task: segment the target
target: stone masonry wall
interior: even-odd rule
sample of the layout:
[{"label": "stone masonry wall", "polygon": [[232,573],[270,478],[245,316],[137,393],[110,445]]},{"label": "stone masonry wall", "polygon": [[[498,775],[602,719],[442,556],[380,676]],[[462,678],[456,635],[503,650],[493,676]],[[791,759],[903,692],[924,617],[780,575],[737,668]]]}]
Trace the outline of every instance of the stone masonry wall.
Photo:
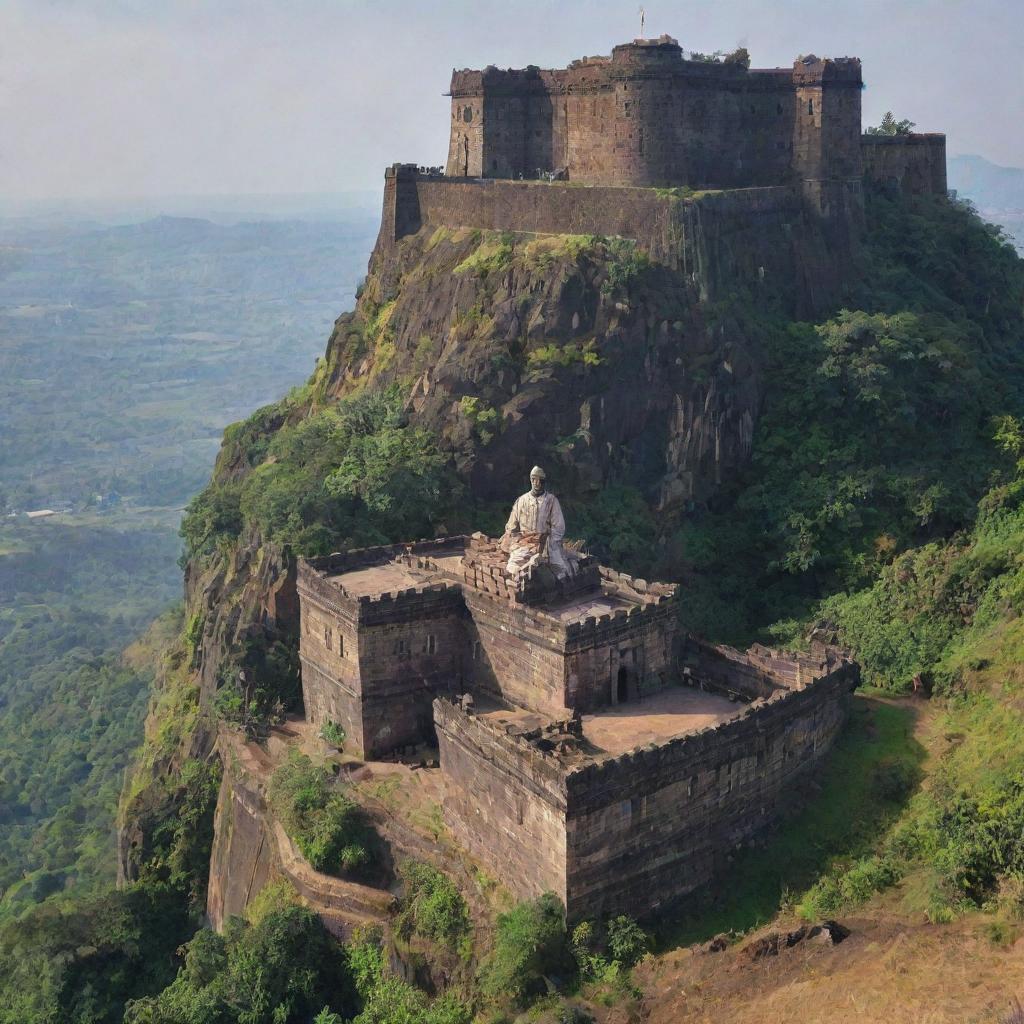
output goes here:
[{"label": "stone masonry wall", "polygon": [[[377,252],[386,251],[403,237],[427,228],[474,228],[499,231],[617,236],[634,240],[652,259],[684,274],[702,301],[713,301],[738,287],[783,298],[808,314],[829,303],[838,290],[852,253],[859,216],[860,182],[830,186],[807,207],[802,186],[746,189],[707,193],[686,199],[659,190],[486,179],[459,180],[417,173],[414,167],[396,164],[386,172],[383,219]],[[810,209],[835,211],[835,216],[825,221],[810,214]]]},{"label": "stone masonry wall", "polygon": [[435,601],[425,601],[421,610],[407,602],[394,619],[363,628],[360,635],[359,660],[362,684],[363,750],[370,756],[432,737],[432,702],[437,695],[461,692],[466,643],[464,608],[457,589],[446,592],[452,597],[440,607]]},{"label": "stone masonry wall", "polygon": [[800,778],[827,754],[842,725],[845,711],[841,697],[857,683],[857,668],[848,663],[801,691],[780,691],[764,702],[748,706],[736,720],[659,745],[652,745],[569,773],[567,780],[567,909],[570,919],[622,912],[642,915],[706,882],[724,863],[729,851],[767,825],[786,796],[799,796]]},{"label": "stone masonry wall", "polygon": [[491,692],[509,702],[557,716],[566,713],[566,662],[564,645],[550,618],[526,606],[500,603],[466,588],[464,598],[469,614],[466,627],[468,644],[467,681],[472,687]]},{"label": "stone masonry wall", "polygon": [[721,725],[605,759],[569,767],[520,736],[509,735],[448,701],[437,700],[434,709],[446,786],[445,819],[456,840],[508,883],[519,898],[530,898],[549,888],[565,900],[570,921],[621,912],[642,916],[706,882],[735,847],[769,823],[786,797],[799,797],[801,780],[828,753],[846,715],[842,697],[858,682],[857,666],[844,661],[825,677],[799,690],[780,690]]},{"label": "stone masonry wall", "polygon": [[562,69],[454,71],[451,83],[451,129],[447,174],[454,176],[479,175],[496,178],[535,178],[538,172],[562,171],[571,180],[603,185],[685,185],[695,188],[734,188],[786,184],[800,177],[860,177],[859,151],[861,66],[857,59],[799,59],[791,69],[751,70],[736,62],[714,63],[684,60],[678,43],[668,38],[615,46],[611,57],[586,58]]},{"label": "stone masonry wall", "polygon": [[909,135],[889,136],[863,135],[862,146],[865,177],[881,185],[895,188],[909,195],[929,195],[945,196],[947,191],[946,154],[946,139],[943,133],[921,133]]},{"label": "stone masonry wall", "polygon": [[[301,600],[300,652],[303,694],[307,718],[316,725],[330,719],[346,729],[347,748],[368,758],[432,737],[431,703],[434,697],[460,685],[466,649],[461,592],[457,585],[437,583],[372,597],[348,595],[341,585],[325,576],[375,564],[415,551],[436,552],[446,546],[432,541],[349,552],[299,563],[298,588]],[[445,542],[449,549],[462,538],[454,538]]]},{"label": "stone masonry wall", "polygon": [[503,735],[445,699],[436,700],[433,708],[445,781],[444,820],[459,844],[521,898],[532,898],[551,890],[565,902],[566,829],[564,773],[556,758],[531,749],[528,744]]}]

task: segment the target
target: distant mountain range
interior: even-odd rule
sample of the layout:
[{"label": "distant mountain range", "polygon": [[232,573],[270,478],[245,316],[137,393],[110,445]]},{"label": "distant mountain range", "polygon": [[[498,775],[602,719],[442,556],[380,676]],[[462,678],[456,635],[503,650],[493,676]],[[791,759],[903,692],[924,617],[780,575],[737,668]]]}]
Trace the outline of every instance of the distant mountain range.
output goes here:
[{"label": "distant mountain range", "polygon": [[1024,168],[1004,167],[992,163],[979,155],[962,155],[948,158],[948,183],[960,196],[971,200],[986,219],[1001,224],[1015,240],[1019,249],[1024,253]]}]

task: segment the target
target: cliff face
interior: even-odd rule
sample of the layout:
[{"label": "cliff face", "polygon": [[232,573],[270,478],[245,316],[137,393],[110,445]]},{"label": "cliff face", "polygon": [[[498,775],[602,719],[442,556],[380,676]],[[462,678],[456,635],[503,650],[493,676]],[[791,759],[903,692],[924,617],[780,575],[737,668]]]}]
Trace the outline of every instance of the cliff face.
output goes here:
[{"label": "cliff face", "polygon": [[[266,464],[268,442],[282,431],[349,397],[397,386],[410,421],[432,433],[453,474],[478,505],[507,502],[524,487],[530,466],[542,462],[568,510],[593,500],[610,484],[626,484],[641,494],[663,532],[691,502],[705,500],[746,463],[761,402],[764,316],[791,317],[834,301],[849,256],[848,239],[829,237],[822,222],[789,203],[744,218],[722,196],[687,202],[676,218],[684,229],[674,266],[652,262],[635,243],[589,236],[498,233],[426,223],[397,241],[382,232],[355,310],[338,319],[322,362],[306,390],[260,413],[240,431],[230,427],[215,470],[213,488],[241,485]],[[210,761],[216,733],[212,704],[231,654],[247,644],[292,646],[297,617],[293,554],[244,517],[237,532],[190,562],[186,570],[187,641],[157,687],[144,754],[122,802],[121,875],[130,880],[155,857],[154,832],[182,797],[177,777],[187,760]]]}]

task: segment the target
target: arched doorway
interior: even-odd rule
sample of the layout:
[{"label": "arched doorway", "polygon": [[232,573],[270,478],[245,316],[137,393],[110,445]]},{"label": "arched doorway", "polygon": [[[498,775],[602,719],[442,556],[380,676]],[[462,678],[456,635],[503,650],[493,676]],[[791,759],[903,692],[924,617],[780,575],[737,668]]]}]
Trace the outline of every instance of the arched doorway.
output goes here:
[{"label": "arched doorway", "polygon": [[629,692],[629,675],[628,670],[625,666],[621,666],[618,671],[616,687],[616,703],[623,703],[628,700]]}]

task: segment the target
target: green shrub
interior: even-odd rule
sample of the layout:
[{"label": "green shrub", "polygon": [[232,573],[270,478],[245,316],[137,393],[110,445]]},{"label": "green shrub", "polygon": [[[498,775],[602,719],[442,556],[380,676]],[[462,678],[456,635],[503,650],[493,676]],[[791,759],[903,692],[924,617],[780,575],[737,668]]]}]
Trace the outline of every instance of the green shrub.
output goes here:
[{"label": "green shrub", "polygon": [[271,778],[268,794],[271,806],[284,827],[314,869],[331,873],[354,873],[369,866],[373,833],[358,806],[332,787],[330,774],[324,769],[314,766],[309,757],[293,749],[289,753],[287,760],[275,770]]},{"label": "green shrub", "polygon": [[582,979],[615,984],[626,979],[624,972],[637,963],[650,949],[650,937],[637,923],[634,919],[625,915],[619,915],[607,920],[602,926],[592,921],[584,921],[577,925],[571,936],[570,947]]},{"label": "green shrub", "polygon": [[469,923],[465,901],[450,878],[428,864],[408,860],[401,868],[401,877],[406,887],[396,925],[399,934],[415,933],[452,946],[468,931]]},{"label": "green shrub", "polygon": [[330,745],[342,750],[347,737],[344,728],[332,720],[325,720],[319,731],[320,738]]},{"label": "green shrub", "polygon": [[562,345],[551,344],[540,346],[529,351],[527,357],[529,367],[535,369],[551,366],[566,367],[574,365],[581,365],[587,367],[595,367],[601,365],[602,360],[597,350],[597,344],[595,338],[582,343],[573,342]]},{"label": "green shrub", "polygon": [[620,915],[608,920],[606,927],[608,949],[613,959],[628,967],[632,966],[648,952],[650,945],[650,938],[634,919],[625,915]]},{"label": "green shrub", "polygon": [[184,964],[174,982],[157,996],[130,1003],[124,1016],[125,1024],[181,1024],[186,1021],[207,1024],[282,1024],[287,1021],[308,1020],[319,1007],[322,1015],[331,1013],[331,1006],[345,1010],[353,1006],[353,994],[341,947],[328,935],[316,914],[284,896],[258,922],[250,923],[237,919],[230,920],[222,936],[203,929],[186,947]]},{"label": "green shrub", "polygon": [[543,978],[562,969],[566,962],[566,935],[563,905],[553,893],[546,893],[534,901],[520,903],[510,911],[498,917],[494,950],[481,971],[480,979],[483,990],[491,997],[521,1004],[544,988]]},{"label": "green shrub", "polygon": [[362,1012],[353,1020],[352,1024],[469,1024],[473,1016],[471,1011],[452,994],[445,994],[431,1002],[422,991],[395,977],[383,977],[369,994]]}]

